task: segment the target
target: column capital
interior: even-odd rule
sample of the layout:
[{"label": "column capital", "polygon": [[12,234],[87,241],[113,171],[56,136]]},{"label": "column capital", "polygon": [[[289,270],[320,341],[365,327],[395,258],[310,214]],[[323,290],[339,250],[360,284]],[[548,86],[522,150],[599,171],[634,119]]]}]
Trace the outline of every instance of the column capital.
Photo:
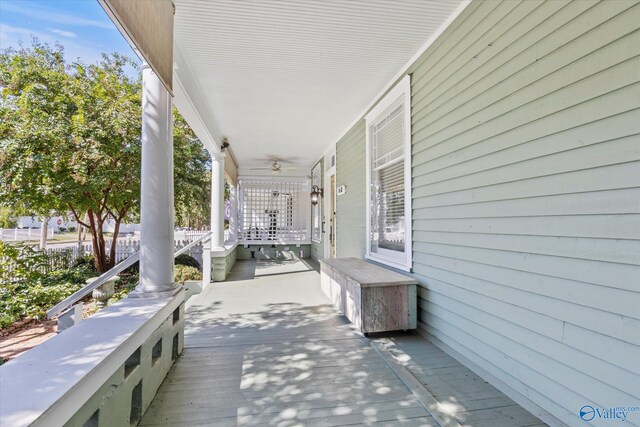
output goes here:
[{"label": "column capital", "polygon": [[222,152],[211,152],[210,155],[211,153],[212,160],[221,161],[225,159],[226,158],[226,154]]}]

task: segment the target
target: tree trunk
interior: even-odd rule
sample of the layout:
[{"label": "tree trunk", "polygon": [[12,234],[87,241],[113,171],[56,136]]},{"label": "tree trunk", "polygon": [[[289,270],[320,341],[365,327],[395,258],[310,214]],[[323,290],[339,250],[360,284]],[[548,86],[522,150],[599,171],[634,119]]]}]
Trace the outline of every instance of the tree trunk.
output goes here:
[{"label": "tree trunk", "polygon": [[49,216],[44,216],[42,219],[41,227],[40,232],[41,230],[40,237],[40,242],[39,244],[40,250],[45,250],[47,245]]},{"label": "tree trunk", "polygon": [[114,228],[113,237],[110,250],[110,253],[107,266],[109,270],[111,268],[115,265],[116,255],[117,244],[117,240],[119,233],[119,229],[122,219],[118,219],[114,218]]},{"label": "tree trunk", "polygon": [[[83,226],[82,229],[82,241],[85,241],[87,237],[86,235],[87,233],[88,228]],[[84,223],[87,224],[89,223],[88,215],[86,212],[84,215]]]},{"label": "tree trunk", "polygon": [[97,272],[101,274],[107,270],[105,263],[105,245],[102,230],[102,221],[94,213],[92,209],[88,209],[89,222],[92,239],[93,253]]},{"label": "tree trunk", "polygon": [[79,223],[78,222],[77,235],[77,244],[78,256],[81,257],[84,255],[83,252],[83,243],[82,234],[83,226]]},{"label": "tree trunk", "polygon": [[107,256],[106,251],[106,243],[103,228],[104,222],[98,215],[98,219],[96,227],[98,247],[98,254],[100,258],[100,262],[102,270],[101,269],[100,273],[104,273],[109,269]]}]

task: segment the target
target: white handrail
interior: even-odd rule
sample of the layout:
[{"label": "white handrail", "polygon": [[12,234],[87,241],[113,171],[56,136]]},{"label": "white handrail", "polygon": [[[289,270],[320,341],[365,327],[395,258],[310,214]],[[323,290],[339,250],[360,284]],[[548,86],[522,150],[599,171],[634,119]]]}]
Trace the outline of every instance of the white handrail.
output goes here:
[{"label": "white handrail", "polygon": [[[50,319],[59,314],[68,308],[113,277],[124,270],[128,268],[140,259],[140,250],[133,254],[103,274],[93,281],[60,302],[46,312],[47,319]],[[211,231],[203,235],[174,253],[174,257],[184,253],[197,244],[211,239]]]}]

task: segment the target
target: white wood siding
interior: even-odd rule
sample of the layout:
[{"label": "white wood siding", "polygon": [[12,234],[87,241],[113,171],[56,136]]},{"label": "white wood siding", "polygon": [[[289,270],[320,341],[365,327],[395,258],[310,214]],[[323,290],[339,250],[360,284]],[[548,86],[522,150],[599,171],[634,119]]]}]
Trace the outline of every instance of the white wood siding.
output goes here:
[{"label": "white wood siding", "polygon": [[[569,426],[584,424],[577,413],[582,405],[607,406],[640,405],[640,2],[620,0],[599,2],[586,1],[475,1],[412,68],[412,86],[414,275],[420,280],[419,303],[421,325],[431,335]],[[629,416],[626,425],[640,425],[640,412]]]}]

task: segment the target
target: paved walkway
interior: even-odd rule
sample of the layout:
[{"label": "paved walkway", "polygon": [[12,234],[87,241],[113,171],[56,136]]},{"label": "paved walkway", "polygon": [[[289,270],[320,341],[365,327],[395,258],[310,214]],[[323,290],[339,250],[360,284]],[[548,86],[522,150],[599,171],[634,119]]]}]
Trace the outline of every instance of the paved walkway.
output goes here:
[{"label": "paved walkway", "polygon": [[200,295],[189,301],[184,352],[167,377],[140,425],[209,426],[263,425],[278,426],[404,425],[411,426],[439,426],[427,410],[424,399],[418,400],[406,384],[416,391],[405,375],[408,371],[413,381],[429,383],[433,388],[427,395],[443,403],[430,408],[438,417],[451,425],[488,426],[541,426],[540,421],[428,342],[414,334],[397,334],[372,340],[364,338],[354,331],[348,321],[333,308],[320,290],[318,273],[302,262],[269,262],[239,261],[227,282],[211,285]]}]

